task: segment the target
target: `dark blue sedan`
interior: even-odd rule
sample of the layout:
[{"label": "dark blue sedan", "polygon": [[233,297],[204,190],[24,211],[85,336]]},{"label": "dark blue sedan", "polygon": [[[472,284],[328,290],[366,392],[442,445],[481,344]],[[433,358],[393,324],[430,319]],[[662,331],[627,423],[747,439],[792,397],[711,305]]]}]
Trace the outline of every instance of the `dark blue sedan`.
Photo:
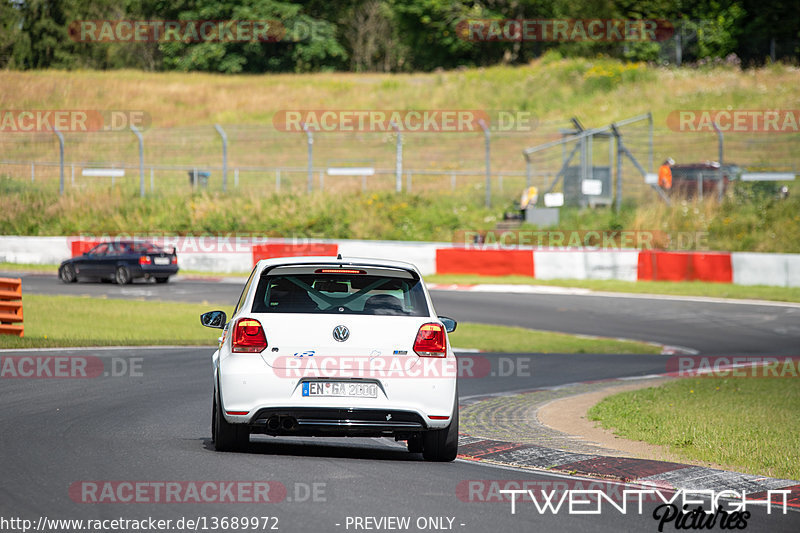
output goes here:
[{"label": "dark blue sedan", "polygon": [[170,253],[158,246],[146,241],[115,241],[100,243],[85,253],[62,262],[58,270],[59,278],[65,283],[75,282],[79,279],[110,280],[122,285],[129,283],[138,278],[153,279],[158,283],[167,283],[170,276],[178,273],[177,256],[175,249]]}]

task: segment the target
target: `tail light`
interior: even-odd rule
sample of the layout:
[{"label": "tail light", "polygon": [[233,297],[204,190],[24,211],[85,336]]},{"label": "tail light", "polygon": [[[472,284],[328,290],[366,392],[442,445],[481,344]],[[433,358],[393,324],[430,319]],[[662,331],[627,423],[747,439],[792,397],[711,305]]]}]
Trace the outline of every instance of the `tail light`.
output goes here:
[{"label": "tail light", "polygon": [[259,353],[267,347],[267,342],[264,331],[259,321],[254,319],[244,318],[238,320],[233,330],[232,345],[232,352],[237,353]]},{"label": "tail light", "polygon": [[176,265],[178,261],[177,262],[177,257],[178,256],[174,255],[173,256],[171,259],[171,264],[172,264]]},{"label": "tail light", "polygon": [[421,357],[446,357],[446,334],[443,326],[437,323],[428,323],[422,325],[417,334],[414,344],[414,351]]},{"label": "tail light", "polygon": [[139,260],[139,264],[142,265],[148,265],[152,264],[152,260],[151,257],[147,256],[140,256]]}]

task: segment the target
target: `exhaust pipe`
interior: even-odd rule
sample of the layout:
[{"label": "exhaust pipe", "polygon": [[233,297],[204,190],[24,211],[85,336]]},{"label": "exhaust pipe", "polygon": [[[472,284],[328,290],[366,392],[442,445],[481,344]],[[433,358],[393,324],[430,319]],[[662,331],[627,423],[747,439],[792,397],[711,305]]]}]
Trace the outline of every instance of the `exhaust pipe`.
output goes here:
[{"label": "exhaust pipe", "polygon": [[280,420],[278,416],[277,415],[273,415],[268,419],[267,424],[267,428],[270,430],[274,430],[272,431],[279,429],[280,425]]},{"label": "exhaust pipe", "polygon": [[286,417],[282,419],[281,424],[283,430],[288,431],[294,429],[296,422],[296,420],[292,417]]}]

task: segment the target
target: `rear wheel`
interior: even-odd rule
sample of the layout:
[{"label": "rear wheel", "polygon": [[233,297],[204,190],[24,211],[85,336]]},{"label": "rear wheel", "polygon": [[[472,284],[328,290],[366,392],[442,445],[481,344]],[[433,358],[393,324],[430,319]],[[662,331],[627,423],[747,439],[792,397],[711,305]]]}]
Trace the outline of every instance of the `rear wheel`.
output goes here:
[{"label": "rear wheel", "polygon": [[246,425],[238,424],[230,424],[223,416],[218,394],[215,393],[212,414],[212,440],[216,451],[237,451],[245,449],[249,442],[249,431]]},{"label": "rear wheel", "polygon": [[62,282],[67,283],[72,283],[77,281],[76,273],[73,266],[69,264],[60,267],[58,273],[60,278]]},{"label": "rear wheel", "polygon": [[458,407],[458,394],[456,394],[456,399],[450,424],[448,427],[442,429],[430,430],[422,434],[422,448],[423,458],[428,461],[443,462],[448,462],[452,461],[456,458],[458,451],[458,428],[459,424]]},{"label": "rear wheel", "polygon": [[167,283],[169,280],[169,276],[161,276],[155,278],[156,283],[163,284],[163,283]]},{"label": "rear wheel", "polygon": [[120,285],[124,285],[130,283],[131,279],[130,273],[128,269],[123,266],[118,266],[115,272],[114,281]]}]

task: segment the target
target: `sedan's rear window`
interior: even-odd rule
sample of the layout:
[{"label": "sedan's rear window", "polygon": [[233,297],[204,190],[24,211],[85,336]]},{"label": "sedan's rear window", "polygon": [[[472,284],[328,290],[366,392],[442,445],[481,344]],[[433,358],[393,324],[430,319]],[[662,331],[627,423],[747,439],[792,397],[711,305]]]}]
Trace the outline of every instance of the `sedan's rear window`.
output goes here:
[{"label": "sedan's rear window", "polygon": [[164,249],[158,246],[148,242],[139,242],[132,244],[133,253],[163,253]]},{"label": "sedan's rear window", "polygon": [[359,274],[351,275],[309,274],[262,276],[256,291],[252,312],[257,313],[317,313],[405,316],[428,316],[428,310],[421,280],[394,277]]}]

